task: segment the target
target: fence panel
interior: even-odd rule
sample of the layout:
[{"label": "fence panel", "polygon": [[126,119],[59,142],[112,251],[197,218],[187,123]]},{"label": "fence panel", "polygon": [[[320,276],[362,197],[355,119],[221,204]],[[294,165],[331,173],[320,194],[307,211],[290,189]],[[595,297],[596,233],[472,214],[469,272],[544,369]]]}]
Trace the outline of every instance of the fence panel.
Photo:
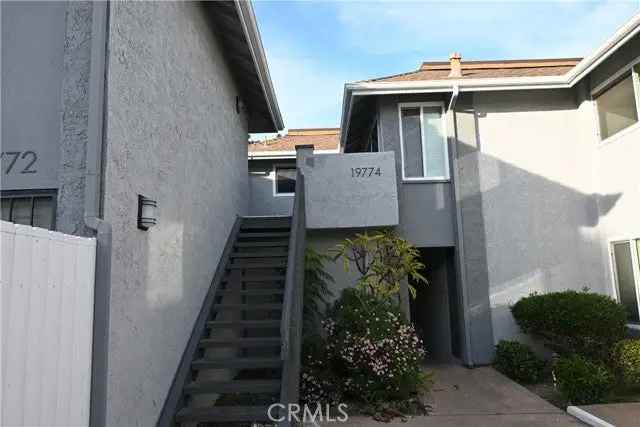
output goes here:
[{"label": "fence panel", "polygon": [[0,399],[2,403],[0,417],[2,426],[88,426],[90,394],[96,239],[83,238],[31,227],[0,221],[1,260],[0,283],[2,306],[1,330],[2,384]]}]

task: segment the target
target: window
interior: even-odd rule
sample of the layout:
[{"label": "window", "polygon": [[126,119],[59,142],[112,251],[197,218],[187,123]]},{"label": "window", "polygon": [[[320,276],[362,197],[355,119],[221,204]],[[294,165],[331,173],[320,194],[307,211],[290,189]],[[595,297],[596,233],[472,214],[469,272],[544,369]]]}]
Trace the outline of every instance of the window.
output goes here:
[{"label": "window", "polygon": [[627,312],[629,322],[633,324],[640,324],[640,268],[639,263],[640,243],[640,239],[636,240],[619,241],[612,244],[613,263],[615,276],[616,291],[619,301],[625,308]]},{"label": "window", "polygon": [[601,140],[604,140],[629,127],[637,123],[639,114],[640,104],[640,83],[638,83],[638,73],[640,73],[640,65],[637,64],[629,71],[614,83],[607,88],[595,98],[597,106]]},{"label": "window", "polygon": [[444,108],[442,103],[408,103],[399,105],[400,131],[400,137],[402,153],[403,180],[449,180],[449,174],[447,141],[444,118]]},{"label": "window", "polygon": [[294,166],[275,166],[275,176],[274,193],[276,196],[289,195],[293,195],[295,192],[296,177],[297,171]]},{"label": "window", "polygon": [[21,192],[14,192],[2,195],[1,204],[1,216],[2,220],[49,229],[53,229],[55,225],[55,192],[48,191],[28,194]]}]

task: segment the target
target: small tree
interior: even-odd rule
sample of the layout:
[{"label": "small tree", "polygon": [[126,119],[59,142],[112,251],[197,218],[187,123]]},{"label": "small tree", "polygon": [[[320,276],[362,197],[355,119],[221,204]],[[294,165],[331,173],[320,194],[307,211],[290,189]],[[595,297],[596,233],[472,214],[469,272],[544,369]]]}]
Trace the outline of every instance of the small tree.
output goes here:
[{"label": "small tree", "polygon": [[332,259],[328,255],[319,253],[311,248],[307,248],[305,255],[305,272],[303,302],[303,333],[306,335],[312,335],[317,333],[319,329],[319,320],[323,317],[325,309],[328,304],[328,298],[334,296],[329,288],[334,282],[333,277],[324,270],[324,263]]},{"label": "small tree", "polygon": [[[375,296],[386,300],[399,294],[402,280],[410,277],[416,283],[427,283],[426,279],[420,272],[425,266],[419,259],[420,253],[415,247],[392,231],[386,230],[370,234],[365,232],[357,234],[353,239],[347,238],[333,250],[334,260],[343,259],[345,271],[349,271],[352,263],[360,274],[357,284],[358,288]],[[415,298],[416,290],[412,285],[407,284],[411,295]]]}]

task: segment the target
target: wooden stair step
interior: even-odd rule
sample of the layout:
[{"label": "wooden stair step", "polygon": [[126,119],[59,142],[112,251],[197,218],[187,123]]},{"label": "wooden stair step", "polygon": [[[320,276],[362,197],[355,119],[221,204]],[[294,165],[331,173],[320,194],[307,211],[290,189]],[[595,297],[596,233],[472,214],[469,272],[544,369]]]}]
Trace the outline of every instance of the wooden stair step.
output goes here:
[{"label": "wooden stair step", "polygon": [[269,337],[251,338],[239,337],[237,338],[204,338],[200,340],[199,345],[201,348],[218,347],[223,347],[236,346],[244,348],[265,347],[270,347],[281,344],[281,337]]},{"label": "wooden stair step", "polygon": [[284,251],[280,252],[235,252],[231,254],[231,257],[236,259],[249,258],[284,258],[288,257],[288,253]]},{"label": "wooden stair step", "polygon": [[185,393],[190,394],[217,393],[278,393],[280,390],[280,380],[233,380],[229,381],[198,381],[187,384],[184,389]]},{"label": "wooden stair step", "polygon": [[236,242],[235,245],[237,247],[247,248],[258,247],[286,247],[290,244],[288,240],[281,240],[279,241],[268,241],[246,242]]},{"label": "wooden stair step", "polygon": [[[176,422],[226,422],[249,421],[269,421],[268,412],[269,406],[216,406],[205,408],[182,408],[176,415]],[[274,416],[278,416],[276,412],[272,411]]]},{"label": "wooden stair step", "polygon": [[286,231],[287,232],[241,232],[237,235],[240,239],[259,238],[280,238],[289,237],[290,232]]},{"label": "wooden stair step", "polygon": [[236,281],[239,282],[273,282],[284,281],[287,277],[284,275],[256,275],[252,276],[248,276],[232,277],[227,276],[223,281],[227,283]]},{"label": "wooden stair step", "polygon": [[283,268],[287,267],[286,259],[282,260],[257,262],[253,261],[249,263],[245,261],[246,262],[238,262],[226,265],[226,269],[254,269]]},{"label": "wooden stair step", "polygon": [[234,327],[263,328],[272,328],[279,327],[282,321],[278,320],[238,320],[236,321],[230,320],[228,321],[208,321],[206,326],[210,328],[217,328],[215,327],[224,328]]},{"label": "wooden stair step", "polygon": [[276,295],[282,295],[284,292],[284,290],[280,288],[269,288],[267,289],[252,289],[246,290],[222,289],[218,290],[217,295],[223,296],[226,295],[235,295],[235,294],[243,296],[260,296],[267,295],[265,296]]},{"label": "wooden stair step", "polygon": [[282,365],[282,360],[276,357],[268,358],[243,358],[237,357],[235,358],[201,359],[194,360],[191,365],[193,370],[210,369],[230,368],[245,369],[274,368],[280,368]]},{"label": "wooden stair step", "polygon": [[223,309],[254,310],[278,310],[282,309],[282,303],[266,303],[258,304],[236,303],[220,303],[214,305],[213,310],[216,311]]}]

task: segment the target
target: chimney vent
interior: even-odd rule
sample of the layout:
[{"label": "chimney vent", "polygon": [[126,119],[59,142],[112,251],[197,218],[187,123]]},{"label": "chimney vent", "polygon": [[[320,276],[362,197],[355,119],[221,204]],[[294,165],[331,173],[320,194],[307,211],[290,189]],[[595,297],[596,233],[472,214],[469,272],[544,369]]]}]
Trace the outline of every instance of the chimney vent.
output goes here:
[{"label": "chimney vent", "polygon": [[461,57],[460,53],[455,52],[450,55],[450,72],[448,76],[450,78],[461,78],[462,76],[461,65]]}]

